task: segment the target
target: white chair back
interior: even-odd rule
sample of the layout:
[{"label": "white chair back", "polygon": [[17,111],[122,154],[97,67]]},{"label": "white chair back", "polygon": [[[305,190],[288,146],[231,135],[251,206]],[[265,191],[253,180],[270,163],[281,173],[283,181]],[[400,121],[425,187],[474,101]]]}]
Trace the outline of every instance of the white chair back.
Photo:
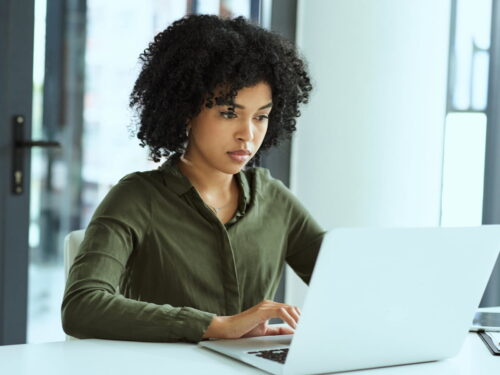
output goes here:
[{"label": "white chair back", "polygon": [[[85,232],[85,228],[80,230],[73,231],[66,235],[64,241],[64,258],[65,276],[65,280],[67,280],[70,268],[73,263],[76,256],[81,243],[83,240]],[[73,340],[77,340],[73,336],[66,335],[66,341]]]},{"label": "white chair back", "polygon": [[73,264],[75,257],[78,251],[80,245],[83,240],[85,232],[85,228],[80,230],[73,231],[66,235],[64,242],[64,257],[65,275],[65,279],[67,279],[71,265]]}]

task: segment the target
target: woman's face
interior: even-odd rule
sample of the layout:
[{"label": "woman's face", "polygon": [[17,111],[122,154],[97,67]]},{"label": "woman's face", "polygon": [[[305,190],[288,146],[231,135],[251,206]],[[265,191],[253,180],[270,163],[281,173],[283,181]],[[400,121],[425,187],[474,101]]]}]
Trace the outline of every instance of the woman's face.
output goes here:
[{"label": "woman's face", "polygon": [[[229,104],[217,105],[216,101],[211,109],[204,106],[200,113],[189,122],[190,129],[188,143],[185,156],[197,166],[220,171],[229,174],[237,174],[255,154],[261,146],[268,127],[268,119],[272,105],[272,93],[269,84],[264,81],[253,86],[241,89],[234,99],[234,107]],[[220,92],[216,91],[214,96],[219,96]]]}]

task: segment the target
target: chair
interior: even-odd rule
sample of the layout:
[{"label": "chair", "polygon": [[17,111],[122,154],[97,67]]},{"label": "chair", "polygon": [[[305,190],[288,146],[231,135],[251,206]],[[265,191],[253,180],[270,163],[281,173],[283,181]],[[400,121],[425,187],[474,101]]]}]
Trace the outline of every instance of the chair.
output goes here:
[{"label": "chair", "polygon": [[80,245],[83,240],[85,232],[85,228],[80,230],[72,231],[65,237],[64,242],[64,256],[65,276],[65,280],[67,280],[70,268],[74,261],[76,255],[78,251]]},{"label": "chair", "polygon": [[[64,257],[65,277],[65,281],[67,280],[70,268],[73,263],[81,243],[83,240],[85,232],[85,228],[80,230],[73,231],[66,235],[64,241]],[[73,340],[77,340],[73,336],[66,335],[66,341]]]}]

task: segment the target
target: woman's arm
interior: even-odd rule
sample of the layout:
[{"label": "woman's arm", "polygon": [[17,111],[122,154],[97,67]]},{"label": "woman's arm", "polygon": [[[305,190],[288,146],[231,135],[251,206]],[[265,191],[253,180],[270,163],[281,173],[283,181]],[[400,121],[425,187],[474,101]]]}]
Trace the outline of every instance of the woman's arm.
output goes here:
[{"label": "woman's arm", "polygon": [[81,251],[71,269],[62,305],[62,316],[63,328],[67,334],[80,338],[97,338],[142,341],[199,341],[215,315],[188,307],[173,307],[169,305],[158,305],[126,298],[116,293],[116,288],[125,266],[129,246],[122,242],[120,234],[110,227],[95,222],[87,228],[86,239],[82,245]]},{"label": "woman's arm", "polygon": [[62,305],[62,321],[65,332],[72,336],[80,338],[96,338],[145,341],[199,341],[211,322],[215,314],[188,307],[175,307],[168,305],[161,305],[130,299],[116,293],[116,289],[132,252],[143,239],[151,224],[151,203],[144,184],[139,177],[129,175],[114,186],[97,209],[89,225],[75,261],[70,270]]},{"label": "woman's arm", "polygon": [[[110,225],[103,224],[101,220],[94,220],[87,230],[81,251],[71,269],[62,308],[63,325],[65,332],[75,337],[149,341],[175,341],[182,340],[195,342],[205,338],[234,338],[270,335],[290,334],[294,332],[292,328],[268,326],[267,321],[272,318],[279,318],[295,329],[301,312],[297,307],[266,300],[239,314],[228,316],[220,316],[187,307],[180,308],[167,305],[159,305],[132,300],[116,294],[116,288],[130,252],[126,233],[118,234],[121,230]],[[98,247],[103,250],[91,250]],[[104,249],[115,249],[108,252]]]},{"label": "woman's arm", "polygon": [[287,238],[286,261],[300,278],[307,284],[309,284],[314,267],[324,236],[326,232],[312,216],[295,195],[280,182],[282,193],[288,203],[288,219]]}]

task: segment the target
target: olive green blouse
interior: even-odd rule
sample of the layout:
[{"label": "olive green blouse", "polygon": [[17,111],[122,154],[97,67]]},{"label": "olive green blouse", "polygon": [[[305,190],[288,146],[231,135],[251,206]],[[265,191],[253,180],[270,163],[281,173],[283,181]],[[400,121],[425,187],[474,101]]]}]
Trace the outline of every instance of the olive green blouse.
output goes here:
[{"label": "olive green blouse", "polygon": [[144,341],[199,341],[215,315],[231,315],[239,313],[266,299],[273,299],[286,261],[304,281],[308,283],[325,232],[281,181],[273,178],[266,168],[249,168],[235,174],[240,189],[238,209],[234,217],[224,225],[205,204],[196,190],[177,167],[178,157],[171,157],[156,170],[128,174],[113,186],[96,210],[86,230],[84,239],[69,273],[62,305],[62,322],[65,333],[80,338],[99,338]]}]

